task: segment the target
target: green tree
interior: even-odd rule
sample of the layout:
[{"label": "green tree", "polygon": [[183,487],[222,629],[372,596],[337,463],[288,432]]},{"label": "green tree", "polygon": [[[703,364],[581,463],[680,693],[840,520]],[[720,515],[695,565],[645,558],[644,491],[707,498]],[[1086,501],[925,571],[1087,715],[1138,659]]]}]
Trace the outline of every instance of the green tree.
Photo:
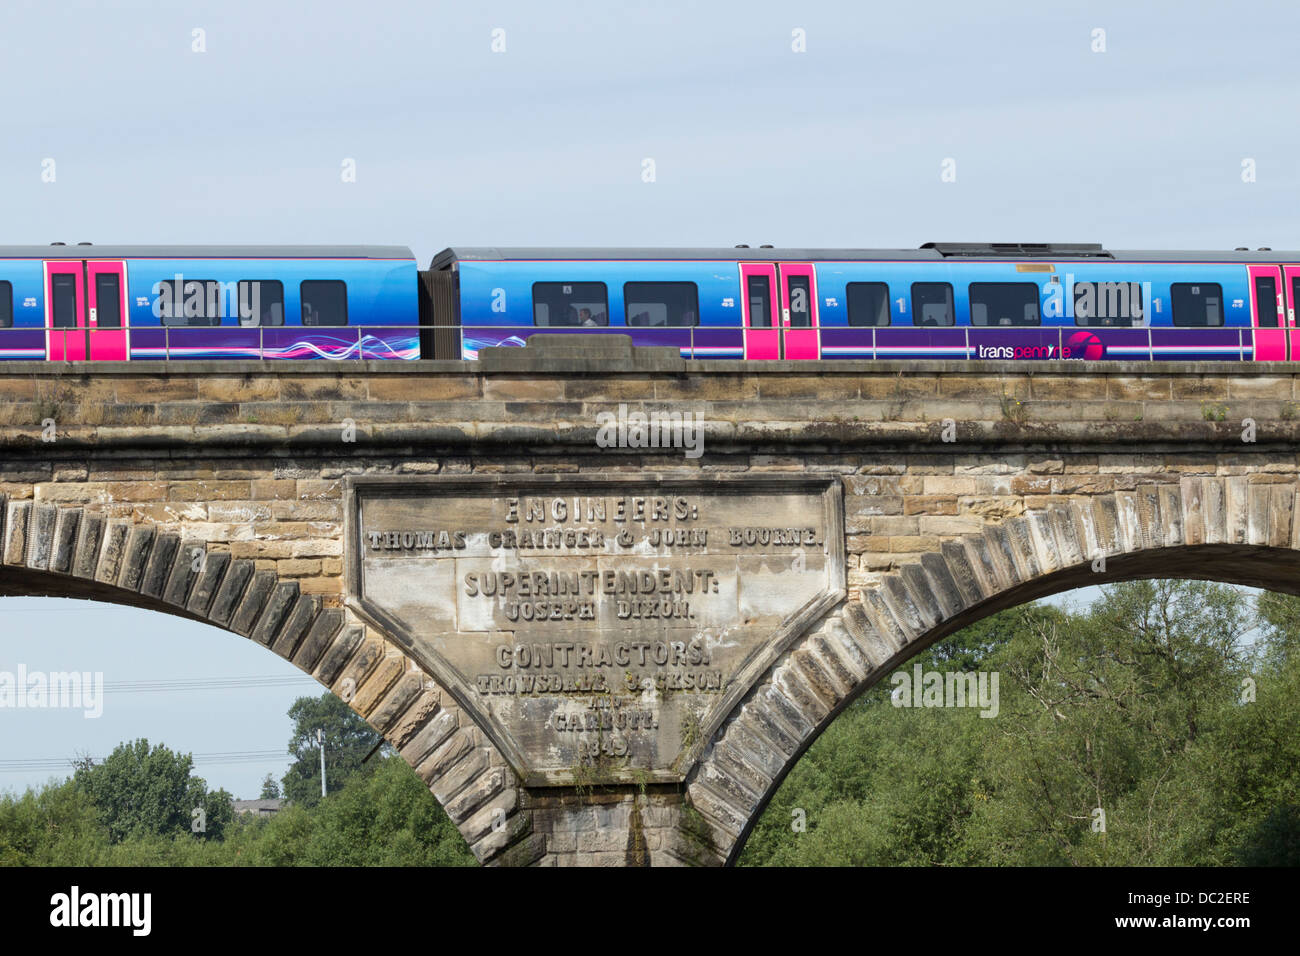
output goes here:
[{"label": "green tree", "polygon": [[[891,675],[886,675],[840,715],[797,763],[757,823],[740,859],[742,865],[830,865],[941,864],[950,862],[960,835],[959,821],[968,816],[975,801],[985,798],[977,773],[989,724],[997,723],[969,710],[922,710],[894,707],[890,701]],[[1047,606],[1031,605],[992,614],[917,655],[900,669],[910,673],[915,663],[925,670],[973,671],[993,668],[998,656],[1025,627],[1064,619],[1064,612]]]},{"label": "green tree", "polygon": [[101,863],[108,844],[108,837],[90,796],[70,779],[59,782],[52,781],[38,790],[29,788],[21,797],[9,795],[0,796],[0,866],[89,866]]},{"label": "green tree", "polygon": [[317,742],[317,731],[322,729],[324,736],[327,793],[340,791],[351,776],[359,771],[365,758],[380,740],[379,735],[339,697],[331,693],[325,693],[318,697],[300,697],[292,704],[288,713],[295,725],[288,749],[294,760],[283,778],[283,795],[287,800],[305,807],[312,807],[321,801],[320,748]]},{"label": "green tree", "polygon": [[[1255,620],[1249,599],[1234,587],[1197,581],[1135,581],[1108,587],[1087,612],[1049,626],[1037,625],[1019,632],[998,661],[1003,675],[1002,717],[985,750],[982,773],[991,799],[981,802],[967,825],[961,861],[1029,865],[1118,865],[1167,863],[1173,845],[1190,851],[1189,833],[1205,816],[1189,809],[1205,801],[1193,754],[1212,747],[1250,657],[1248,641]],[[1196,855],[1186,862],[1224,862]]]},{"label": "green tree", "polygon": [[279,783],[275,781],[272,775],[268,773],[262,782],[259,799],[277,799],[281,797],[281,792]]},{"label": "green tree", "polygon": [[[1300,708],[1300,669],[1287,666],[1300,642],[1300,605],[1292,600],[1260,599],[1260,612],[1267,623],[1269,655],[1256,654],[1252,640],[1257,619],[1252,602],[1237,588],[1196,581],[1134,581],[1106,588],[1103,597],[1083,612],[1032,605],[992,615],[913,658],[926,669],[998,672],[1001,710],[994,720],[965,709],[908,709],[889,706],[889,675],[843,712],[795,766],[760,819],[742,856],[742,863],[991,864],[1032,865],[1163,864],[1221,865],[1246,860],[1285,860],[1295,815],[1284,808],[1300,806]],[[1247,677],[1258,683],[1258,702],[1242,703]]]},{"label": "green tree", "polygon": [[191,834],[194,820],[203,818],[204,828],[198,835],[219,840],[233,815],[230,795],[223,790],[209,792],[203,779],[192,776],[192,756],[177,754],[161,744],[151,748],[147,740],[142,738],[133,742],[120,744],[100,765],[90,765],[88,761],[78,767],[73,778],[77,787],[89,796],[113,844],[130,838],[160,835]]},{"label": "green tree", "polygon": [[300,863],[323,866],[427,866],[472,865],[476,863],[464,840],[428,788],[399,756],[375,759],[369,772],[353,775],[339,792],[331,795],[317,807],[310,842],[304,847]]}]

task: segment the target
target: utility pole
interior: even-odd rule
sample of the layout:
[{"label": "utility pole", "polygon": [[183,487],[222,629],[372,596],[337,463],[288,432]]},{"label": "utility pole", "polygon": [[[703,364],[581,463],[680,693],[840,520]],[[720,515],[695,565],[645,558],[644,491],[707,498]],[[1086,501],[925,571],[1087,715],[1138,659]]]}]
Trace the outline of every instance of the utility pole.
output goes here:
[{"label": "utility pole", "polygon": [[321,761],[321,794],[324,799],[326,795],[325,754],[323,735],[323,730],[318,727],[317,734],[318,743],[320,747]]}]

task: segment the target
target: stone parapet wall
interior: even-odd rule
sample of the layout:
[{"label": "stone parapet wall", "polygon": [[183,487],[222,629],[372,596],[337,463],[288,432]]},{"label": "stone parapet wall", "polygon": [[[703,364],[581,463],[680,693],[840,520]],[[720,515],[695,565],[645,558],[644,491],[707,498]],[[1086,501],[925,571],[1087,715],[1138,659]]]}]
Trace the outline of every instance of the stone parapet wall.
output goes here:
[{"label": "stone parapet wall", "polygon": [[199,444],[288,449],[338,444],[346,421],[356,423],[356,444],[389,448],[407,443],[455,448],[584,446],[594,450],[600,412],[616,412],[619,406],[702,415],[707,445],[719,454],[756,448],[900,444],[1030,444],[1057,441],[1177,444],[1194,441],[1239,445],[1244,418],[1266,425],[1257,438],[1260,443],[1300,439],[1300,397],[1293,368],[1275,363],[1114,363],[1048,362],[1028,364],[917,362],[727,363],[681,362],[678,370],[649,372],[618,360],[575,372],[542,350],[530,370],[489,371],[492,362],[221,363],[9,363],[0,370],[0,447],[29,448],[41,441],[41,423],[54,419],[68,448],[121,440],[140,448],[176,449]]}]

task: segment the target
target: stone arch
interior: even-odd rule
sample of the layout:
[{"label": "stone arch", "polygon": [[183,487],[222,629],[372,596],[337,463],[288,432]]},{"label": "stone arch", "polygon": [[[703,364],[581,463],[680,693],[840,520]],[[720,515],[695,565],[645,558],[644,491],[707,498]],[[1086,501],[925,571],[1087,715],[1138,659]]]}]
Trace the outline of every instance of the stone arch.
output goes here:
[{"label": "stone arch", "polygon": [[479,862],[521,864],[539,859],[545,846],[531,835],[531,813],[521,806],[522,787],[502,755],[465,712],[402,649],[368,627],[343,607],[326,605],[319,596],[302,592],[298,583],[243,557],[238,559],[186,531],[185,524],[162,526],[126,518],[108,518],[89,507],[0,498],[0,594],[79,597],[155,610],[207,623],[260,643],[340,696],[407,761],[443,806]]},{"label": "stone arch", "polygon": [[1075,496],[942,541],[940,550],[879,576],[823,617],[771,667],[727,717],[687,780],[687,793],[721,862],[734,863],[759,815],[801,755],[848,704],[905,661],[947,635],[996,611],[1075,587],[1131,579],[1161,577],[1201,578],[1300,594],[1300,501],[1294,476],[1197,477],[1088,496]]}]

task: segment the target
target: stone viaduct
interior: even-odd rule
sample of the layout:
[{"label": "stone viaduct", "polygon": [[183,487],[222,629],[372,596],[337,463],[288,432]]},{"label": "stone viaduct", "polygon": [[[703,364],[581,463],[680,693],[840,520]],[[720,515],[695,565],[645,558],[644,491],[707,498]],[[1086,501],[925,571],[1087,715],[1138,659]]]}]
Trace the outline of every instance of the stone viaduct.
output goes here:
[{"label": "stone viaduct", "polygon": [[[671,350],[631,349],[624,340],[549,337],[526,349],[486,351],[478,362],[7,364],[0,376],[0,594],[59,595],[134,605],[211,623],[266,646],[341,695],[406,759],[439,799],[479,860],[488,864],[721,864],[734,861],[759,813],[798,757],[847,703],[920,649],[991,612],[1071,587],[1139,577],[1200,577],[1300,593],[1297,377],[1292,367],[1270,364],[683,362]],[[812,482],[811,514],[826,503],[825,539],[810,535],[821,585],[731,670],[670,759],[638,769],[596,754],[589,774],[530,768],[528,717],[484,705],[474,680],[461,681],[399,623],[402,587],[368,602],[356,591],[370,544],[348,525],[373,520],[349,496],[409,480],[435,510],[445,495],[507,486],[516,478],[566,495],[577,485],[650,479],[751,494]],[[701,414],[704,452],[693,459],[678,448],[605,447],[597,441],[600,413],[624,411]],[[780,575],[764,557],[753,574]]]}]

